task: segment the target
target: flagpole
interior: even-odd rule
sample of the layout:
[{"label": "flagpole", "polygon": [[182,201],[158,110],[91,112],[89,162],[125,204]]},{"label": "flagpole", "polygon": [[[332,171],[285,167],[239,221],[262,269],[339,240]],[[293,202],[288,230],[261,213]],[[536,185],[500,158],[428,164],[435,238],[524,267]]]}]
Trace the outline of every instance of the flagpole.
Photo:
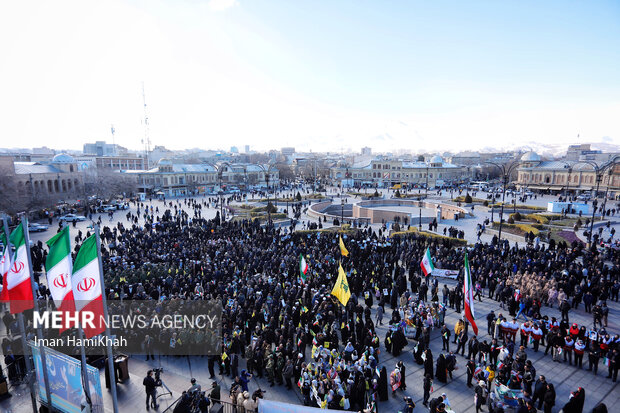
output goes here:
[{"label": "flagpole", "polygon": [[[87,402],[90,407],[91,412],[92,410],[92,402],[90,390],[90,383],[88,377],[87,365],[86,361],[85,348],[82,344],[80,347],[81,353],[81,364],[82,376],[83,388],[85,392]],[[78,329],[78,335],[80,342],[83,342],[84,336],[83,330],[81,326]]]},{"label": "flagpole", "polygon": [[[114,413],[118,413],[118,405],[116,383],[116,376],[114,368],[114,363],[112,351],[110,343],[111,341],[109,329],[106,325],[105,333],[107,344],[106,342],[109,374],[113,403],[113,409]],[[102,300],[104,312],[104,319],[108,321],[108,313],[107,300],[105,292],[105,287],[101,254],[101,246],[99,232],[99,225],[95,225],[94,230],[96,238],[98,262],[99,266],[100,279],[102,294]]]},{"label": "flagpole", "polygon": [[[23,313],[18,313],[18,323],[20,330],[21,339],[23,351],[23,358],[24,356],[27,371],[27,378],[30,389],[32,405],[33,407],[33,413],[37,413],[38,409],[34,388],[34,379],[28,377],[32,373],[33,369],[32,363],[27,353],[27,346],[25,328],[23,317]],[[7,219],[6,215],[3,219],[3,225],[6,238],[8,252],[10,261],[12,261],[13,253],[10,247],[11,246],[9,237],[10,236]],[[10,305],[10,297],[9,299],[9,307]]]},{"label": "flagpole", "polygon": [[[29,241],[30,243],[27,219],[25,215],[24,215],[21,222],[24,233],[24,238],[30,275],[30,280],[33,297],[34,311],[39,314],[39,305],[37,292],[35,288],[35,284],[33,272],[32,262]],[[47,404],[50,411],[54,413],[55,409],[52,406],[51,392],[49,382],[45,350],[45,346],[41,345],[39,348],[41,358],[42,370],[44,380]],[[37,328],[37,336],[40,342],[43,342],[43,337],[42,328],[39,324]]]}]

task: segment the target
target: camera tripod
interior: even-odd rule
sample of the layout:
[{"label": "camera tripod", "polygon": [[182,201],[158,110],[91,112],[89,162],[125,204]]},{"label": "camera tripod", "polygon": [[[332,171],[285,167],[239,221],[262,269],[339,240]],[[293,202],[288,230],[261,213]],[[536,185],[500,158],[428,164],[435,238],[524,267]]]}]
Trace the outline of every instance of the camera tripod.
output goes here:
[{"label": "camera tripod", "polygon": [[166,391],[167,392],[162,392],[160,395],[158,391],[158,393],[156,396],[156,400],[160,397],[165,396],[163,395],[168,395],[172,396],[172,392],[169,388],[164,382],[161,378],[158,381],[158,386],[156,387],[163,387]]}]

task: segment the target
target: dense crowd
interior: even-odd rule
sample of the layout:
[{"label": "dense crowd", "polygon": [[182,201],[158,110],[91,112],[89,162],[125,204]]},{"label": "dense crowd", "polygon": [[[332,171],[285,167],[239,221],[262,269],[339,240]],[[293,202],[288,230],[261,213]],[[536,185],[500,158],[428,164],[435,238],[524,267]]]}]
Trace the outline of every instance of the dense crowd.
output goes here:
[{"label": "dense crowd", "polygon": [[[620,361],[620,339],[606,331],[608,311],[606,300],[618,301],[620,254],[615,250],[588,250],[577,244],[519,248],[506,243],[477,244],[467,250],[475,285],[475,299],[496,299],[508,315],[488,315],[488,340],[479,341],[466,321],[460,319],[452,332],[444,322],[448,308],[460,313],[463,304],[462,271],[454,288],[442,287],[438,279],[428,280],[421,275],[419,262],[428,247],[439,268],[461,270],[465,251],[447,239],[424,238],[416,234],[394,238],[369,228],[319,232],[261,226],[258,221],[221,221],[219,214],[212,221],[202,218],[202,209],[213,206],[201,198],[168,201],[162,211],[137,202],[137,215],[127,214],[132,225],[103,226],[101,235],[103,260],[108,297],[114,299],[191,300],[218,299],[223,305],[222,356],[209,356],[209,376],[230,375],[236,382],[234,404],[246,391],[251,377],[267,377],[270,384],[297,388],[305,405],[357,411],[377,411],[390,394],[407,388],[405,365],[401,360],[391,368],[381,363],[385,351],[397,358],[409,357],[402,352],[410,342],[413,346],[413,360],[424,369],[424,402],[435,413],[451,408],[445,395],[430,400],[432,381],[448,382],[457,366],[457,356],[466,354],[467,384],[473,386],[477,411],[485,402],[491,411],[501,411],[505,405],[490,388],[500,385],[503,392],[520,390],[518,401],[529,411],[534,404],[551,404],[552,383],[542,386],[524,348],[543,346],[552,351],[554,359],[572,361],[581,369],[583,354],[604,359],[610,375],[615,382]],[[157,353],[172,345],[199,345],[204,339],[198,331],[170,330],[163,335],[148,338],[147,353]],[[344,307],[330,294],[340,263],[345,268],[352,297]],[[582,303],[593,315],[594,327],[570,325],[570,312]],[[299,256],[308,261],[310,272],[305,284],[299,278]],[[434,358],[429,345],[431,339],[441,337],[444,352]],[[561,320],[540,315],[544,307],[560,306]],[[387,334],[380,338],[375,327],[386,322],[389,326]],[[580,388],[571,400],[583,406],[584,391]],[[341,256],[338,237],[342,236],[350,255]],[[76,242],[90,235],[78,233]],[[45,251],[34,252],[44,261]],[[246,369],[241,369],[241,359],[245,359]],[[40,286],[40,293],[45,296],[45,286]],[[596,371],[599,363],[589,365]]]}]

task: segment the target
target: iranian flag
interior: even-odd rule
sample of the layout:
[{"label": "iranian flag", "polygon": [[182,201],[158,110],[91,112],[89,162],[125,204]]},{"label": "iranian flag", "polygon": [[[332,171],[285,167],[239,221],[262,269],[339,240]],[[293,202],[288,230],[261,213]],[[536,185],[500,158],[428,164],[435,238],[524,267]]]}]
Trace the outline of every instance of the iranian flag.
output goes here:
[{"label": "iranian flag", "polygon": [[472,326],[475,335],[478,335],[478,329],[475,320],[474,310],[473,303],[474,303],[473,296],[473,288],[471,276],[471,272],[468,260],[468,256],[466,252],[464,260],[465,264],[464,275],[464,312],[465,316],[469,322]]},{"label": "iranian flag", "polygon": [[432,262],[430,251],[430,250],[427,246],[427,249],[424,255],[420,264],[422,270],[425,276],[429,276],[434,268],[434,266]]},{"label": "iranian flag", "polygon": [[301,253],[300,256],[300,261],[299,265],[300,277],[302,281],[302,283],[306,283],[308,269],[308,265],[305,259]]},{"label": "iranian flag", "polygon": [[[93,316],[93,323],[90,325],[86,324],[82,325],[86,338],[90,338],[105,331],[104,314],[104,310],[102,298],[102,288],[100,280],[100,271],[96,238],[96,235],[92,235],[84,241],[77,255],[73,268],[73,275],[71,281],[76,310],[81,313],[90,312]],[[79,319],[84,320],[82,313]]]},{"label": "iranian flag", "polygon": [[6,237],[3,232],[0,236],[0,240],[4,246],[3,253],[0,259],[0,275],[2,278],[2,290],[0,293],[0,302],[9,302],[9,293],[7,283],[7,277],[10,266],[9,249],[6,241]]},{"label": "iranian flag", "polygon": [[[69,231],[69,226],[65,226],[62,230],[46,242],[49,248],[49,253],[46,259],[45,267],[46,267],[47,284],[58,311],[74,313],[75,309],[74,297],[71,284],[72,264]],[[66,329],[63,322],[63,326],[60,330],[61,334]]]},{"label": "iranian flag", "polygon": [[9,293],[11,314],[17,314],[34,307],[28,252],[25,238],[24,227],[24,221],[16,227],[10,235],[10,242],[16,249],[10,268],[7,275],[7,285]]}]

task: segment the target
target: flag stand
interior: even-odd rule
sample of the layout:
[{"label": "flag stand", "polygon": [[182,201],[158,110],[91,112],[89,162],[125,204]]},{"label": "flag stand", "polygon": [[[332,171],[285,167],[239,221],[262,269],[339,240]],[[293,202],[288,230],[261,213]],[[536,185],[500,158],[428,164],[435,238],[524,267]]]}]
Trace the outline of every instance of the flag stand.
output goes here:
[{"label": "flag stand", "polygon": [[[26,367],[27,372],[26,377],[30,390],[33,412],[36,413],[38,409],[36,399],[34,388],[34,377],[29,377],[33,371],[32,363],[28,354],[27,353],[27,346],[25,328],[23,314],[19,312],[18,317],[18,323],[20,330],[21,340]],[[3,216],[3,224],[9,255],[11,261],[13,257],[13,254],[10,248],[9,232],[7,218]]]},{"label": "flag stand", "polygon": [[[30,242],[28,230],[28,225],[26,217],[22,215],[22,220],[21,222],[24,233],[24,239],[25,243],[30,274],[30,280],[33,297],[34,311],[39,314],[39,308],[38,295],[35,286],[31,255],[29,242]],[[45,346],[41,345],[39,349],[41,359],[42,371],[44,380],[47,404],[50,412],[54,412],[55,410],[52,406],[51,392],[50,388],[46,357]],[[42,328],[39,324],[37,328],[37,336],[42,343],[43,337]]]},{"label": "flag stand", "polygon": [[[109,330],[106,325],[105,334],[107,341],[106,345],[107,349],[108,366],[110,382],[110,388],[112,393],[113,403],[113,409],[114,413],[118,413],[118,405],[116,384],[116,376],[114,368],[114,363],[112,351],[110,343],[111,342]],[[99,233],[99,225],[95,225],[94,230],[96,238],[98,260],[102,295],[102,300],[104,312],[104,319],[108,321],[108,315],[107,298],[105,292],[105,288],[101,255],[101,245]]]}]

